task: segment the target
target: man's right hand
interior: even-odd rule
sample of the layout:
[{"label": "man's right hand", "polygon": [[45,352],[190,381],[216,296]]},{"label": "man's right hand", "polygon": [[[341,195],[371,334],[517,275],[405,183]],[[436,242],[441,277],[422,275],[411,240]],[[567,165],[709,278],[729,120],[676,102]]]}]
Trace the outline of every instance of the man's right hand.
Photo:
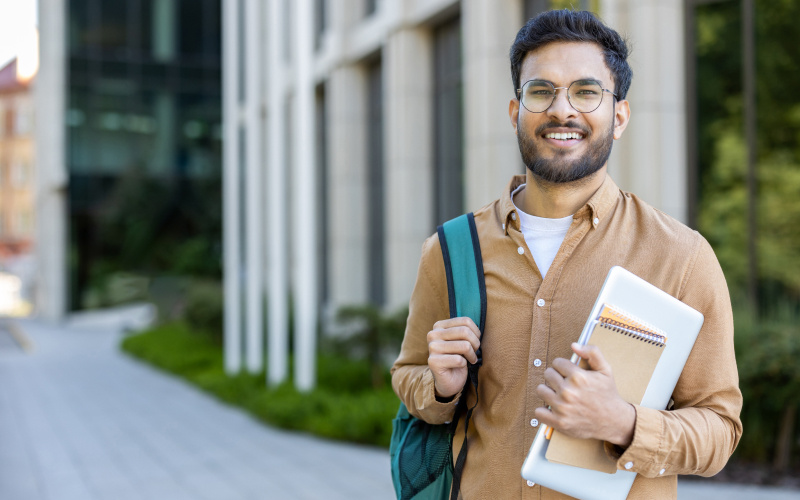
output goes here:
[{"label": "man's right hand", "polygon": [[434,379],[436,396],[442,398],[449,398],[457,394],[465,385],[468,373],[467,364],[477,362],[476,352],[480,345],[481,332],[470,317],[458,317],[436,322],[427,336],[429,352],[428,365],[432,372]]}]

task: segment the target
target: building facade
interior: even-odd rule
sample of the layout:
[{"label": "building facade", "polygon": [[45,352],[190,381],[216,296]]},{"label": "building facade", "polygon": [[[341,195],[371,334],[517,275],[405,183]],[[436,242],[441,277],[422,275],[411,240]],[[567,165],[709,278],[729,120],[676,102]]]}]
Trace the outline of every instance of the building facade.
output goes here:
[{"label": "building facade", "polygon": [[[267,329],[270,380],[277,383],[286,376],[284,359],[289,296],[295,320],[297,382],[302,387],[313,383],[313,368],[302,350],[313,351],[318,324],[324,330],[340,306],[371,303],[390,311],[406,305],[413,286],[422,242],[435,231],[436,225],[456,215],[476,209],[498,197],[512,175],[525,172],[506,110],[513,93],[507,55],[515,34],[528,18],[563,2],[510,0],[314,0],[257,2],[231,0],[223,3],[225,67],[225,138],[228,145],[224,161],[226,194],[226,298],[243,307],[226,310],[227,367],[234,372],[244,363],[251,371],[261,368],[262,332]],[[581,3],[631,39],[635,48],[631,60],[635,77],[629,97],[634,116],[625,137],[615,144],[610,171],[617,182],[678,219],[687,220],[687,191],[683,62],[683,1],[603,0]],[[267,294],[268,325],[263,325],[263,295]]]},{"label": "building facade", "polygon": [[14,59],[0,70],[0,266],[9,258],[31,253],[34,239],[35,209],[34,189],[35,181],[35,152],[33,136],[34,128],[34,111],[31,78],[26,79],[21,77],[18,70],[18,60]]},{"label": "building facade", "polygon": [[[289,316],[293,316],[295,383],[302,388],[312,388],[318,330],[328,330],[341,306],[370,303],[390,312],[405,306],[412,291],[422,242],[443,221],[496,199],[512,175],[525,172],[507,112],[513,93],[507,53],[518,29],[534,14],[566,3],[553,0],[221,0],[217,21],[205,16],[188,25],[198,37],[185,39],[188,48],[221,42],[222,159],[226,364],[228,371],[259,371],[266,361],[269,382],[277,383],[288,377]],[[39,235],[49,242],[41,248],[39,309],[45,317],[60,318],[75,299],[76,270],[68,268],[66,254],[81,255],[72,205],[94,195],[79,199],[78,173],[88,184],[131,165],[142,164],[146,170],[176,163],[177,144],[200,130],[213,130],[213,119],[182,116],[174,96],[200,81],[208,60],[200,53],[189,65],[186,79],[167,68],[161,88],[148,83],[162,61],[180,53],[181,39],[168,26],[196,5],[185,0],[135,0],[124,8],[95,0],[39,0],[42,62],[37,85],[38,127],[40,176],[38,189]],[[571,3],[596,11],[606,22],[628,36],[635,47],[631,59],[635,77],[629,96],[634,117],[623,139],[615,144],[610,171],[618,184],[681,220],[687,220],[687,166],[685,141],[684,4],[682,0],[585,0]],[[152,132],[147,116],[172,122],[165,135]],[[102,136],[116,146],[102,156],[91,149]],[[120,22],[111,26],[96,23],[107,15]],[[209,128],[186,124],[186,120],[212,124]],[[112,101],[125,112],[102,108]]]}]

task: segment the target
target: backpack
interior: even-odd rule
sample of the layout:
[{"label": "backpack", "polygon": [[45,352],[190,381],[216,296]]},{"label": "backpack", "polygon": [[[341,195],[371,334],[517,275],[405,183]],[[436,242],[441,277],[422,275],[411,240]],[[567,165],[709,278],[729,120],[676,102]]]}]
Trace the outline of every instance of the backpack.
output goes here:
[{"label": "backpack", "polygon": [[[468,365],[468,376],[465,386],[465,391],[471,383],[476,392],[476,403],[466,412],[464,443],[453,468],[452,440],[461,410],[466,404],[466,396],[462,396],[451,424],[433,425],[411,416],[402,401],[394,421],[390,449],[392,479],[398,500],[443,500],[449,497],[454,500],[458,498],[461,476],[467,453],[467,432],[471,415],[477,403],[478,370],[482,363],[482,353],[480,347],[477,352],[478,363]],[[484,333],[486,310],[486,294],[480,245],[472,212],[446,222],[437,228],[445,266],[450,317],[470,317]]]}]

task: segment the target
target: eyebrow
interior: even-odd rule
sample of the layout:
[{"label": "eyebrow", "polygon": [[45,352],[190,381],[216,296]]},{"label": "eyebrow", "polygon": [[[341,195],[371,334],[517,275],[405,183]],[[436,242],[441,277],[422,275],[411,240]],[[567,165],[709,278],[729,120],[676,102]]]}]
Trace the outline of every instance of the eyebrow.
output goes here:
[{"label": "eyebrow", "polygon": [[[591,77],[582,77],[570,83],[571,84],[577,82],[582,84],[589,83],[596,83],[602,87],[603,83],[599,80]],[[557,86],[555,82],[542,78],[532,78],[526,81],[541,81],[549,83],[555,87]]]}]

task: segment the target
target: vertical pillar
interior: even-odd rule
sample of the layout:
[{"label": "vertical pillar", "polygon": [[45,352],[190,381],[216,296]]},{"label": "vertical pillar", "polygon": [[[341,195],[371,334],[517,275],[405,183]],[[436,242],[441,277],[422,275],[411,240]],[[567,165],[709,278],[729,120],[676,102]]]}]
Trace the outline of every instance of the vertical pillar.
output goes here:
[{"label": "vertical pillar", "polygon": [[465,162],[465,210],[474,210],[497,198],[508,183],[512,175],[524,172],[515,135],[508,116],[508,103],[514,96],[508,53],[517,32],[522,25],[523,11],[520,0],[464,0],[462,4],[463,56],[464,70]]},{"label": "vertical pillar", "polygon": [[261,71],[261,0],[245,0],[245,38],[245,95],[244,118],[246,130],[246,173],[245,232],[246,260],[246,365],[250,373],[259,372],[263,366],[264,347],[263,342],[263,247],[262,228],[263,218],[262,167],[262,139],[261,114],[263,103],[261,97],[260,75]]},{"label": "vertical pillar", "polygon": [[328,104],[329,108],[330,167],[329,184],[331,205],[328,214],[330,233],[328,245],[330,277],[331,304],[334,309],[343,305],[362,304],[367,302],[368,231],[378,235],[379,228],[369,228],[367,223],[366,112],[366,102],[367,90],[364,72],[358,67],[350,65],[335,68],[330,75]]},{"label": "vertical pillar", "polygon": [[225,369],[228,374],[235,374],[241,370],[241,333],[242,329],[241,306],[240,212],[239,208],[240,192],[240,163],[239,76],[239,0],[223,0],[222,6],[223,22],[223,116],[224,138],[223,161],[223,229],[225,309],[224,314],[224,357]]},{"label": "vertical pillar", "polygon": [[37,215],[35,252],[37,264],[36,310],[40,316],[52,321],[62,320],[67,310],[67,268],[66,264],[67,212],[66,197],[68,182],[65,147],[65,115],[67,81],[65,70],[66,52],[64,44],[67,13],[64,0],[39,0],[40,68],[34,88],[36,103],[36,128],[37,188],[36,203]]},{"label": "vertical pillar", "polygon": [[636,47],[629,59],[635,76],[628,97],[631,107],[631,121],[622,140],[616,143],[610,171],[623,189],[630,190],[661,210],[684,222],[688,212],[688,191],[685,125],[686,115],[683,8],[683,0],[604,0],[600,14],[616,22],[612,27],[627,35]]},{"label": "vertical pillar", "polygon": [[286,154],[285,115],[285,94],[286,68],[283,57],[284,51],[283,22],[286,5],[285,0],[270,0],[268,21],[269,53],[267,71],[269,87],[268,142],[269,146],[268,171],[268,198],[269,247],[268,336],[268,365],[267,380],[270,385],[275,386],[286,380],[288,373],[288,292],[287,221],[286,173],[288,169]]},{"label": "vertical pillar", "polygon": [[384,180],[386,199],[386,219],[387,306],[392,310],[407,303],[414,284],[422,242],[435,231],[432,222],[433,170],[432,51],[430,34],[426,30],[402,28],[390,35],[384,47],[385,89],[385,123],[386,173]]},{"label": "vertical pillar", "polygon": [[313,58],[313,0],[298,0],[295,4],[294,58],[296,79],[294,105],[294,117],[293,152],[295,160],[293,182],[293,193],[294,211],[293,215],[294,255],[296,255],[294,287],[295,313],[295,382],[298,389],[306,391],[315,387],[316,372],[315,365],[318,304],[317,284],[316,233],[314,219],[317,213],[315,190],[315,130]]}]

